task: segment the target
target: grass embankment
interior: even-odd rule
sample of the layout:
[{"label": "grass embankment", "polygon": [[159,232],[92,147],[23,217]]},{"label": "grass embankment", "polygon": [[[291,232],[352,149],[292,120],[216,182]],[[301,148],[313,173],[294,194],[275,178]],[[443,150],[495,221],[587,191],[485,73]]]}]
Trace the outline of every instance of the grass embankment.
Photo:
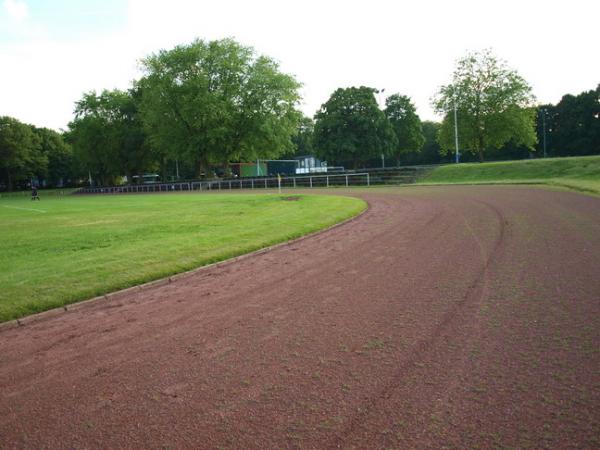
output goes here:
[{"label": "grass embankment", "polygon": [[418,181],[421,184],[541,184],[564,187],[584,192],[600,195],[600,156],[554,158],[501,162],[479,163],[470,163],[442,166],[435,169]]},{"label": "grass embankment", "polygon": [[0,322],[5,321],[167,276],[245,253],[312,232],[355,215],[367,206],[362,200],[344,197],[301,195],[297,201],[282,201],[286,196],[272,195],[215,194],[209,195],[159,194],[148,195],[44,197],[38,202],[20,199],[0,199]]}]

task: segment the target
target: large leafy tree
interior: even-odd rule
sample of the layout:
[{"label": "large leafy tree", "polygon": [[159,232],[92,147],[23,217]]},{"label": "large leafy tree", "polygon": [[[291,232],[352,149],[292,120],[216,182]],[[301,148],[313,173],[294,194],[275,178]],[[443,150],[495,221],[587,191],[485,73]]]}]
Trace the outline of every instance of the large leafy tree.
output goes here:
[{"label": "large leafy tree", "polygon": [[131,179],[133,175],[141,173],[152,164],[152,156],[145,141],[145,136],[133,92],[128,92],[117,90],[105,90],[99,94],[93,91],[84,94],[81,100],[76,103],[75,118],[69,125],[69,138],[73,145],[76,158],[79,164],[82,175],[89,173],[102,184],[111,183],[118,175],[127,175]]},{"label": "large leafy tree", "polygon": [[433,100],[433,105],[437,112],[445,115],[439,137],[442,151],[446,152],[454,150],[454,107],[457,111],[457,121],[460,147],[477,155],[480,161],[483,161],[485,152],[492,149],[498,149],[510,141],[516,145],[522,145],[533,150],[536,142],[535,128],[536,112],[533,106],[534,99],[529,85],[517,72],[507,67],[506,63],[496,58],[488,49],[482,52],[471,53],[459,60],[451,83],[441,87]]},{"label": "large leafy tree", "polygon": [[12,190],[16,183],[21,183],[46,170],[48,162],[47,158],[40,150],[40,139],[29,125],[23,123],[12,117],[4,116],[0,118],[0,179],[8,190]]},{"label": "large leafy tree", "polygon": [[331,96],[327,102],[323,104],[315,116],[314,143],[317,153],[321,158],[339,162],[349,161],[356,168],[370,159],[376,158],[383,154],[390,157],[397,147],[397,138],[389,121],[383,112],[379,109],[374,95],[376,90],[372,88],[361,86],[362,87],[339,88]]},{"label": "large leafy tree", "polygon": [[394,94],[386,99],[386,107],[384,111],[386,116],[392,125],[397,138],[397,145],[395,155],[398,166],[402,157],[408,153],[419,152],[425,142],[421,121],[409,97],[398,94]]},{"label": "large leafy tree", "polygon": [[145,127],[154,145],[171,158],[184,159],[196,166],[198,174],[206,172],[211,164],[226,164],[233,160],[275,157],[292,148],[291,136],[295,134],[300,115],[296,109],[300,84],[291,76],[281,72],[276,62],[266,56],[257,56],[253,49],[242,46],[230,38],[208,42],[199,40],[151,55],[141,62],[146,75],[136,83],[141,90],[141,110]]}]

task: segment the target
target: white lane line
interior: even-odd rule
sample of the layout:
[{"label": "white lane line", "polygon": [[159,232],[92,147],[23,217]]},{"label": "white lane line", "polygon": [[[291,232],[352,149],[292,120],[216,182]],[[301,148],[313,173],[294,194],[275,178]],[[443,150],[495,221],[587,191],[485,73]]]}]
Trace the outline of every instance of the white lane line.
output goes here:
[{"label": "white lane line", "polygon": [[26,208],[12,206],[0,205],[6,208],[8,208],[20,210],[31,211],[43,213],[45,213],[48,211],[38,209]]}]

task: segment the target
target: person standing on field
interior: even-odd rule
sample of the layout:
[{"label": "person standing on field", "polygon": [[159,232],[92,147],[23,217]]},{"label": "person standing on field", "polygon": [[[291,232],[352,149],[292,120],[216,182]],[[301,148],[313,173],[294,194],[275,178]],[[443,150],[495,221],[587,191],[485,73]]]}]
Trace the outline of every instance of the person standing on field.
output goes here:
[{"label": "person standing on field", "polygon": [[37,187],[33,186],[32,187],[31,200],[40,200],[39,195],[38,197]]}]

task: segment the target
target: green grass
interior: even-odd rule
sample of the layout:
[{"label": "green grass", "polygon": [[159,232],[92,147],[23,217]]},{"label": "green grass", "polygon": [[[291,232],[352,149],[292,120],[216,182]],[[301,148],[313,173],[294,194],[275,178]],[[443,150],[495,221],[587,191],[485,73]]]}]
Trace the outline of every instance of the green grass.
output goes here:
[{"label": "green grass", "polygon": [[16,198],[0,200],[0,322],[9,320],[163,277],[242,254],[317,230],[355,215],[367,206],[362,200],[338,196],[301,195],[299,201],[282,201],[283,196],[273,194],[253,195],[236,194],[160,194],[154,195],[86,196],[44,197],[38,202]]},{"label": "green grass", "polygon": [[555,158],[515,161],[483,163],[469,163],[454,165],[447,165],[439,167],[430,172],[419,181],[420,184],[500,184],[504,183],[519,184],[543,184],[564,187],[579,191],[600,195],[600,156]]},{"label": "green grass", "polygon": [[[48,197],[49,196],[61,196],[68,195],[78,189],[76,188],[58,188],[54,189],[39,189],[38,192],[40,196]],[[31,190],[25,190],[27,191],[1,192],[0,193],[0,199],[23,198],[31,198]]]}]

